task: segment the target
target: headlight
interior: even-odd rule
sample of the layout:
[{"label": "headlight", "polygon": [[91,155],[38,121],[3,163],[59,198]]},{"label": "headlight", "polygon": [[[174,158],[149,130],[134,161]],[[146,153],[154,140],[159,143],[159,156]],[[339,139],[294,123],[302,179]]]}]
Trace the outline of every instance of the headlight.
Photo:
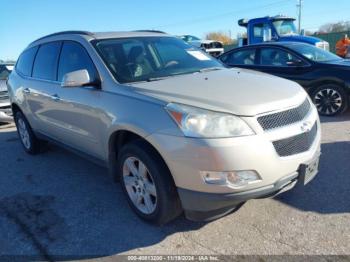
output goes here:
[{"label": "headlight", "polygon": [[178,125],[183,132],[185,136],[189,137],[202,138],[217,138],[232,137],[254,135],[254,133],[250,127],[240,118],[230,114],[222,113],[215,112],[194,107],[184,105],[180,104],[171,103],[166,106],[166,109]]}]

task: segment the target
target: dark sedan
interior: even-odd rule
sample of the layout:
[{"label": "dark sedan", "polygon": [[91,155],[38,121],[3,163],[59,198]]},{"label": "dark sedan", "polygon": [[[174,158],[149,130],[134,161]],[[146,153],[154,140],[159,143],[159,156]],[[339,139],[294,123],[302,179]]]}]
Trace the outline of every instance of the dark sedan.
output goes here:
[{"label": "dark sedan", "polygon": [[348,108],[350,91],[350,61],[341,58],[331,53],[307,44],[290,42],[281,42],[277,43],[267,43],[248,46],[231,50],[220,56],[219,59],[229,67],[238,67],[256,70],[298,82],[302,86],[308,91],[320,114],[330,116],[336,115],[342,113]]}]

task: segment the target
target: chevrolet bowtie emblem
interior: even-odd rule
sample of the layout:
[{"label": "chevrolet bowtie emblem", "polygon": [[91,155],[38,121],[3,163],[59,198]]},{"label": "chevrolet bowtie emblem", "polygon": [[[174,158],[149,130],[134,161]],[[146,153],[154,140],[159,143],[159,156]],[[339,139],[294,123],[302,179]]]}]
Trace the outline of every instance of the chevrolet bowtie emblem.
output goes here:
[{"label": "chevrolet bowtie emblem", "polygon": [[311,131],[312,127],[312,126],[311,122],[304,122],[303,124],[302,122],[301,129],[304,133]]}]

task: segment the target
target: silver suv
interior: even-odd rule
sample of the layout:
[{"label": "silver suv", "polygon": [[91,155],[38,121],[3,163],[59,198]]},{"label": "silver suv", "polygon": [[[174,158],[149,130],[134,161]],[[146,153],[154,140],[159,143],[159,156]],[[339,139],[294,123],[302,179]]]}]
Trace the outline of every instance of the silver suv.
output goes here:
[{"label": "silver suv", "polygon": [[179,39],[160,32],[146,31],[102,33],[71,31],[46,36],[30,44],[21,55],[8,81],[11,102],[20,139],[25,150],[32,155],[38,153],[44,141],[52,141],[85,155],[96,162],[107,167],[112,175],[119,180],[131,207],[142,219],[162,225],[184,212],[187,218],[194,220],[207,220],[217,218],[238,208],[241,204],[250,199],[272,196],[292,188],[297,184],[303,186],[316,176],[320,151],[320,125],[317,111],[304,90],[296,83],[261,73],[240,69],[228,69],[207,54]]}]

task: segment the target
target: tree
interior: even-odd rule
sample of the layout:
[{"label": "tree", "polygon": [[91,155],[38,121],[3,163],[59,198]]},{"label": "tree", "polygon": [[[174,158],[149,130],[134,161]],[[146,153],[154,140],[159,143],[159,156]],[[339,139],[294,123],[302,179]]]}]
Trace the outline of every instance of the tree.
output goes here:
[{"label": "tree", "polygon": [[224,45],[228,45],[233,43],[233,41],[229,35],[223,32],[219,31],[215,32],[210,32],[206,34],[205,38],[208,40],[214,40],[222,42]]},{"label": "tree", "polygon": [[333,23],[329,23],[322,25],[319,29],[319,33],[328,33],[339,32],[350,31],[350,21],[340,21],[342,22]]}]

